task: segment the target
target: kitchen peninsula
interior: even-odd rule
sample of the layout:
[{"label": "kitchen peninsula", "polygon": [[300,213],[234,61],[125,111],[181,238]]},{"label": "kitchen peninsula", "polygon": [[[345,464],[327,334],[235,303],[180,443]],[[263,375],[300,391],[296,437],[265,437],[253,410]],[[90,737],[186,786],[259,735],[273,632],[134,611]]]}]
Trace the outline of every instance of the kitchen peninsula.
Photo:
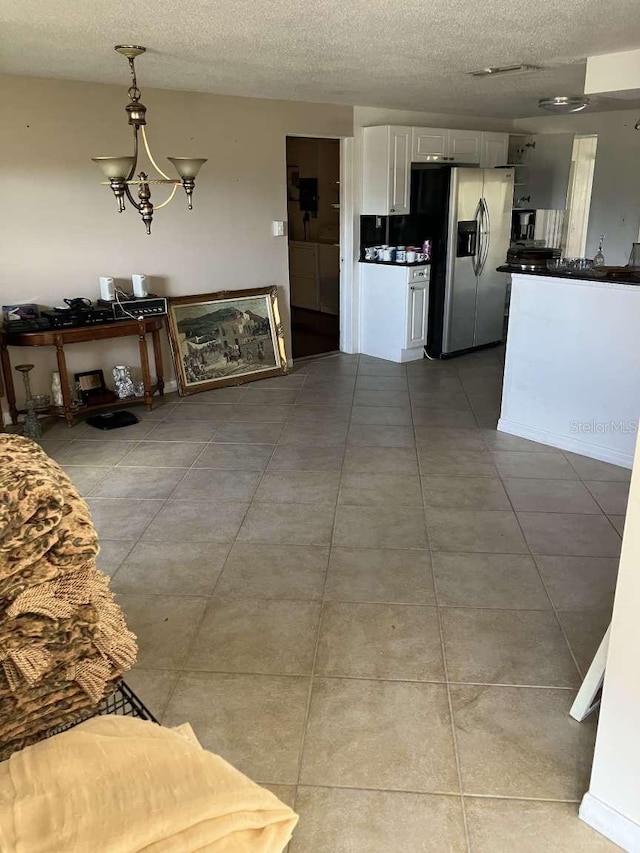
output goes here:
[{"label": "kitchen peninsula", "polygon": [[[632,468],[640,408],[640,281],[631,270],[627,279],[612,279],[585,273],[583,278],[568,274],[513,272],[501,414],[497,430],[629,468]],[[512,271],[501,266],[500,271]]]}]

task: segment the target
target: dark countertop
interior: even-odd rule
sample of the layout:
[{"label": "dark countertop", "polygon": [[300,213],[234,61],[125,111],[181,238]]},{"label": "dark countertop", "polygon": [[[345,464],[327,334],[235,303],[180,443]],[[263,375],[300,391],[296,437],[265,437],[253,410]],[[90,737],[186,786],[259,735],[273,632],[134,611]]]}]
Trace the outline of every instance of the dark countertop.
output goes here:
[{"label": "dark countertop", "polygon": [[418,261],[410,263],[404,262],[397,262],[393,261],[389,262],[383,261],[361,259],[358,263],[367,264],[373,264],[391,267],[413,267],[430,265],[430,261]]},{"label": "dark countertop", "polygon": [[640,271],[635,274],[631,272],[613,276],[609,274],[599,275],[595,274],[590,270],[572,272],[568,271],[551,271],[547,270],[537,271],[531,271],[523,270],[506,264],[497,267],[497,271],[506,273],[557,278],[569,280],[582,280],[595,282],[620,284],[640,286]]}]

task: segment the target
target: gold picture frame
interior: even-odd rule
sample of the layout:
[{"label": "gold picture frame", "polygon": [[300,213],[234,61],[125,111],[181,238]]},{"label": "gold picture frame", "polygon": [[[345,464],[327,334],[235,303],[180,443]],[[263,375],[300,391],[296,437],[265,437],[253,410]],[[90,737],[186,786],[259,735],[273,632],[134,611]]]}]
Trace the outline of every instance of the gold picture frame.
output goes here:
[{"label": "gold picture frame", "polygon": [[179,394],[185,396],[204,391],[288,373],[283,331],[278,304],[277,287],[272,286],[236,291],[227,291],[170,298],[168,305],[168,326]]}]

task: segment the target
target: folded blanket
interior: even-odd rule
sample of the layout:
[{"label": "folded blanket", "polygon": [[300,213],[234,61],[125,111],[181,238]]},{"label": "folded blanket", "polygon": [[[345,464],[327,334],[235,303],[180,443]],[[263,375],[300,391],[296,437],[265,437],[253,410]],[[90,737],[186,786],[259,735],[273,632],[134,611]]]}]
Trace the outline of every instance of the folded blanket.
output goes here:
[{"label": "folded blanket", "polygon": [[2,434],[0,439],[0,591],[3,599],[11,599],[29,586],[49,580],[94,558],[98,552],[97,536],[86,503],[80,499],[70,480],[54,460],[50,459],[39,445],[20,436]]},{"label": "folded blanket", "polygon": [[280,853],[288,843],[298,816],[268,791],[255,784],[220,757],[202,749],[188,727],[186,733],[128,717],[106,716],[92,719],[68,731],[16,753],[0,765],[0,849],[20,853],[101,853],[201,853]]},{"label": "folded blanket", "polygon": [[126,669],[135,661],[137,646],[109,589],[109,579],[97,570],[95,560],[99,550],[97,536],[86,502],[81,499],[66,473],[36,443],[21,436],[0,434],[0,710],[0,759],[41,737],[49,729],[72,722],[86,708],[96,705]]}]

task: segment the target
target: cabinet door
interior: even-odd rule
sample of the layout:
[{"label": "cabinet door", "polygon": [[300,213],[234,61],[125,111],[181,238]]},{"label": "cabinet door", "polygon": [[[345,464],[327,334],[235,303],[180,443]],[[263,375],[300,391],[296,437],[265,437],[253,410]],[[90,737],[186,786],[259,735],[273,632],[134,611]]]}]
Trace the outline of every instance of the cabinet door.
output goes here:
[{"label": "cabinet door", "polygon": [[391,127],[389,131],[389,201],[388,214],[404,215],[410,213],[410,195],[411,179],[410,175],[411,163],[410,157],[411,135],[409,128]]},{"label": "cabinet door", "polygon": [[453,129],[449,131],[449,144],[448,159],[456,163],[473,164],[480,163],[481,147],[481,134],[479,131],[457,130]]},{"label": "cabinet door", "polygon": [[411,158],[413,162],[438,162],[446,159],[449,152],[449,130],[440,128],[428,128],[414,127],[412,130],[412,156]]},{"label": "cabinet door", "polygon": [[418,282],[408,285],[407,328],[406,348],[418,347],[426,345],[427,337],[428,297],[428,282]]},{"label": "cabinet door", "polygon": [[382,216],[408,213],[410,209],[411,127],[372,126],[363,129],[363,193],[362,214]]},{"label": "cabinet door", "polygon": [[493,168],[506,166],[508,162],[508,134],[504,133],[488,132],[482,132],[482,148],[480,165],[484,168]]},{"label": "cabinet door", "polygon": [[560,210],[566,208],[567,194],[571,164],[574,137],[572,133],[563,133],[559,134],[538,134],[530,138],[534,144],[526,150],[522,163],[528,168],[521,170],[526,177],[527,185],[519,186],[516,196],[526,195],[530,198],[526,204],[527,208]]}]

